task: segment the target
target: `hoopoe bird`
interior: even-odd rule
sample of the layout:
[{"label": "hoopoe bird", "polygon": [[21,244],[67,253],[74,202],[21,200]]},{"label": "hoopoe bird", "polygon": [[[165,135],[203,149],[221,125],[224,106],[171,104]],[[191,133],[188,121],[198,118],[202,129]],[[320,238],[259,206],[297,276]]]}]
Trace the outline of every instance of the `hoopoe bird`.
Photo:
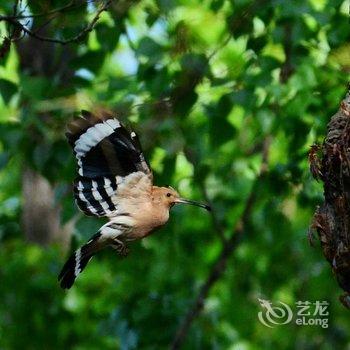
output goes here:
[{"label": "hoopoe bird", "polygon": [[106,217],[109,221],[104,225],[81,247],[72,254],[63,267],[58,277],[62,288],[69,289],[95,253],[107,247],[111,247],[116,250],[119,255],[126,256],[129,251],[127,243],[134,240],[142,239],[167,223],[171,207],[179,203],[195,205],[210,210],[208,205],[181,198],[177,192],[171,187],[162,187],[154,186],[152,172],[143,154],[139,140],[135,132],[129,132],[118,119],[105,112],[94,114],[83,110],[81,116],[68,123],[66,136],[76,158],[78,167],[78,176],[74,182],[74,195],[77,206],[87,216]]}]

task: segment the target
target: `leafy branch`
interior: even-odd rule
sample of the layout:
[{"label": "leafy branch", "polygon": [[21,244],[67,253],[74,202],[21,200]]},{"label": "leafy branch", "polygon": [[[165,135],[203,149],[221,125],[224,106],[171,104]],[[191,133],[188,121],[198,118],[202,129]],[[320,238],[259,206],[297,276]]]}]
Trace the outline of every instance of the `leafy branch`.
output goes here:
[{"label": "leafy branch", "polygon": [[24,19],[28,19],[42,17],[46,17],[54,14],[66,12],[69,10],[80,7],[83,3],[83,2],[79,4],[76,4],[75,0],[72,0],[67,4],[61,7],[45,12],[35,14],[27,15],[17,14],[15,11],[15,14],[11,16],[0,16],[0,19],[4,20],[13,19],[17,20]]},{"label": "leafy branch", "polygon": [[92,20],[87,24],[85,28],[75,35],[70,38],[64,40],[51,37],[45,36],[38,34],[38,31],[34,30],[28,28],[27,24],[22,24],[20,20],[25,19],[55,15],[72,9],[78,6],[72,1],[66,5],[56,9],[43,13],[36,14],[30,15],[23,15],[15,13],[10,16],[0,16],[0,21],[4,21],[13,26],[16,30],[41,41],[49,42],[64,45],[75,42],[78,42],[86,36],[90,32],[93,30],[103,11],[107,11],[113,0],[107,0],[100,6]]}]

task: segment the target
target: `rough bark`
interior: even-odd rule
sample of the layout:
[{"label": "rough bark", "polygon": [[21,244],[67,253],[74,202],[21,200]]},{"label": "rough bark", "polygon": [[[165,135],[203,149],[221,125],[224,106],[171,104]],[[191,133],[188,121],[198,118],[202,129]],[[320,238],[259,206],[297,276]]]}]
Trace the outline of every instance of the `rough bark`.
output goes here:
[{"label": "rough bark", "polygon": [[[340,297],[341,302],[348,308],[350,308],[350,196],[350,93],[344,98],[337,113],[332,117],[327,129],[327,135],[321,147],[313,146],[310,153],[310,168],[312,173],[316,179],[321,179],[324,184],[324,201],[322,205],[316,209],[311,227],[311,230],[316,230],[325,257],[330,264],[335,275],[339,285],[346,293]],[[317,156],[320,152],[321,159]]]}]

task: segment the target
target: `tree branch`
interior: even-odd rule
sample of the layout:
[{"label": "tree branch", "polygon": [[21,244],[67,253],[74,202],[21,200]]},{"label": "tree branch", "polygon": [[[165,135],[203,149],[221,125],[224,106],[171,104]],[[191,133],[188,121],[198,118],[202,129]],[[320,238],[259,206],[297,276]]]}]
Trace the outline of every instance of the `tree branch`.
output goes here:
[{"label": "tree branch", "polygon": [[[0,59],[4,58],[6,56],[10,49],[12,42],[14,41],[20,36],[21,32],[17,27],[14,27],[13,30],[10,30],[7,36],[5,36],[0,46]],[[16,0],[13,7],[13,16],[16,16],[18,8],[21,4],[21,0]]]},{"label": "tree branch", "polygon": [[212,268],[207,279],[200,289],[199,293],[194,303],[187,313],[182,322],[178,328],[172,343],[170,349],[175,350],[180,349],[188,333],[193,322],[199,315],[204,307],[204,303],[211,289],[214,285],[222,276],[226,269],[228,259],[239,245],[243,237],[245,229],[257,198],[256,196],[259,183],[267,171],[268,163],[269,149],[271,141],[269,136],[264,141],[262,152],[262,162],[259,173],[253,185],[249,195],[246,201],[244,209],[240,218],[233,229],[233,233],[229,240],[224,245],[221,253],[212,267]]},{"label": "tree branch", "polygon": [[[35,31],[29,29],[24,25],[18,21],[16,16],[0,16],[0,21],[5,21],[11,24],[15,27],[19,29],[26,34],[41,41],[56,43],[64,45],[75,42],[79,42],[83,38],[90,32],[93,30],[102,12],[107,10],[113,0],[109,0],[104,3],[96,13],[94,17],[90,23],[80,32],[76,35],[68,39],[64,40],[60,39],[56,39],[51,37],[42,36]],[[62,7],[60,10],[58,9],[51,11],[51,13],[57,13],[58,11],[62,11]]]},{"label": "tree branch", "polygon": [[59,8],[57,8],[47,12],[40,13],[28,15],[19,15],[15,13],[11,16],[0,16],[0,20],[6,20],[4,21],[12,20],[29,19],[33,18],[50,16],[51,14],[55,14],[57,13],[66,11],[72,8],[81,6],[83,4],[75,4],[75,0],[71,0],[68,4],[63,6]]},{"label": "tree branch", "polygon": [[285,54],[285,61],[282,66],[281,68],[280,75],[280,82],[284,84],[285,83],[286,83],[294,71],[294,68],[292,62],[292,53],[293,49],[292,34],[293,27],[292,27],[291,23],[286,23],[284,26],[284,34],[283,47]]}]

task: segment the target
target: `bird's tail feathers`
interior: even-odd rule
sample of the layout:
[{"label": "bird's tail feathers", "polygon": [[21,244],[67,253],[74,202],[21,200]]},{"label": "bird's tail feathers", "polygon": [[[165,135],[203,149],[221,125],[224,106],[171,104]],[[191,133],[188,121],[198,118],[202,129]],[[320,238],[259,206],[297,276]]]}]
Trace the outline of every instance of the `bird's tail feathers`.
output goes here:
[{"label": "bird's tail feathers", "polygon": [[102,233],[98,232],[84,245],[73,253],[67,261],[63,267],[57,279],[60,281],[60,286],[64,289],[69,289],[73,285],[76,278],[84,269],[95,253],[100,249],[99,239]]}]

